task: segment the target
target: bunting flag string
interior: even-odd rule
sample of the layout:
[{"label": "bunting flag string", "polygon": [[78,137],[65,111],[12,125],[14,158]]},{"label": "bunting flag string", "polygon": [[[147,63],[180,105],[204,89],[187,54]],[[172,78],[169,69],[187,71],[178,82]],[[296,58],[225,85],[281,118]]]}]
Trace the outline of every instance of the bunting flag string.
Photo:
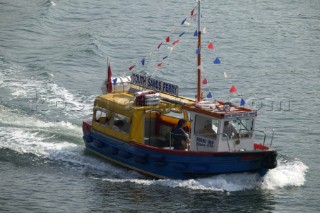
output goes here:
[{"label": "bunting flag string", "polygon": [[[168,58],[171,54],[173,50],[175,45],[179,43],[181,41],[178,39],[171,43],[172,47],[168,47],[168,55],[161,58],[164,60]],[[169,43],[171,39],[169,34],[169,36],[166,37],[164,41],[160,42],[157,47],[158,51],[164,44],[165,41],[165,43]],[[195,9],[198,7],[194,6],[196,7],[193,7],[190,13],[190,20],[195,21],[194,19],[196,16],[196,14]],[[191,24],[187,21],[188,19],[188,17],[187,17],[182,20],[181,25],[189,25]],[[142,64],[140,65],[145,66],[145,58],[144,58],[140,60],[139,64]],[[136,65],[133,65],[129,67],[129,70],[132,71],[136,68]],[[173,34],[177,31],[177,27],[176,27],[171,30],[171,34]],[[180,38],[186,33],[184,32],[183,32],[179,34],[179,38]],[[156,67],[161,67],[163,62],[157,64]],[[153,52],[151,52],[150,55],[151,59],[153,56]]]},{"label": "bunting flag string", "polygon": [[[129,70],[132,71],[137,67],[136,65],[146,66],[145,65],[147,60],[149,65],[150,63],[149,59],[152,59],[154,56],[154,52],[159,58],[159,56],[162,58],[162,62],[161,62],[156,63],[155,61],[156,67],[155,72],[164,65],[164,60],[168,59],[174,49],[175,46],[179,43],[180,43],[180,38],[186,34],[186,32],[181,30],[182,31],[180,34],[176,34],[176,31],[179,29],[176,27],[171,30],[170,36],[169,34],[163,41],[162,41],[158,44],[157,49],[160,50],[160,48],[164,45],[169,45],[167,49],[168,49],[168,54],[161,57],[160,55],[158,55],[162,53],[158,51],[154,51],[150,53],[150,56],[145,57],[141,59],[140,59],[139,63],[138,63],[129,67]],[[183,19],[180,24],[182,27],[190,24],[187,20],[196,21],[197,17],[196,8],[198,7],[194,7],[190,12],[190,16]],[[215,48],[211,40],[210,40],[207,46],[209,50],[213,50]],[[215,64],[221,64],[220,60],[217,56],[213,62]],[[194,38],[198,36],[198,30],[195,30],[193,34]],[[203,84],[208,84],[207,78],[205,77],[202,81]],[[202,29],[202,33],[207,33],[207,29],[208,28],[204,27]],[[200,54],[202,49],[198,48],[196,50],[196,54]],[[178,39],[176,40],[173,39],[174,35],[178,36]],[[225,72],[225,78],[227,78],[227,74]],[[170,44],[171,40],[173,40],[174,41]]]}]

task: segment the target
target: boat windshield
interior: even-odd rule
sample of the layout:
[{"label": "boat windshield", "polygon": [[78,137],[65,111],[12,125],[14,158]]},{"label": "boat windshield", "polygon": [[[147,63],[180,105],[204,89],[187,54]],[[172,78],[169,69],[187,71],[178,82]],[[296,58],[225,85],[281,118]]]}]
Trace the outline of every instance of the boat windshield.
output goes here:
[{"label": "boat windshield", "polygon": [[228,137],[229,139],[242,138],[251,138],[253,134],[253,131],[254,119],[250,118],[246,118],[244,119],[228,120],[224,121],[223,128],[223,136],[224,138]]}]

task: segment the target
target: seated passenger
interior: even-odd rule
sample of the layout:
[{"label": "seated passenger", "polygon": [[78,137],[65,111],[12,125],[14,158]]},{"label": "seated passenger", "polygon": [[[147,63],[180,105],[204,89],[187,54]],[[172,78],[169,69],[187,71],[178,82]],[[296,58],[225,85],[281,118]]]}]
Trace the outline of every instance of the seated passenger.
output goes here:
[{"label": "seated passenger", "polygon": [[116,131],[123,132],[122,129],[124,125],[124,121],[120,120],[116,120],[113,125],[112,128],[112,129]]},{"label": "seated passenger", "polygon": [[174,148],[176,150],[188,150],[190,145],[190,142],[188,134],[185,132],[183,128],[187,125],[187,121],[184,119],[179,119],[178,124],[171,130],[172,136],[174,140],[174,144],[173,142]]},{"label": "seated passenger", "polygon": [[203,134],[211,136],[216,136],[216,132],[214,131],[212,127],[212,123],[210,121],[206,121],[203,129],[201,132]]}]

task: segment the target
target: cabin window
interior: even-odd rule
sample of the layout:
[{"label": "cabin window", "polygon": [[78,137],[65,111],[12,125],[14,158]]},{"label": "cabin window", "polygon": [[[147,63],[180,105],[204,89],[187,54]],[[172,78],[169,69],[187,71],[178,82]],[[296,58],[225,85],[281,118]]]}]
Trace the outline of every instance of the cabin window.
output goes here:
[{"label": "cabin window", "polygon": [[130,130],[130,118],[126,116],[120,114],[114,113],[113,116],[113,123],[112,128],[113,130],[127,134],[129,134]]},{"label": "cabin window", "polygon": [[105,125],[109,125],[110,117],[110,112],[109,114],[108,110],[100,108],[96,108],[94,111],[94,121],[95,121],[100,124]]},{"label": "cabin window", "polygon": [[224,121],[223,128],[223,136],[224,138],[228,137],[229,139],[238,138],[248,138],[252,137],[253,129],[253,119],[235,119],[237,120]]},{"label": "cabin window", "polygon": [[248,137],[252,137],[253,131],[254,120],[252,119],[239,119],[236,121],[239,127],[239,136],[243,138]]},{"label": "cabin window", "polygon": [[218,130],[218,128],[219,120],[211,117],[202,116],[200,115],[196,115],[195,118],[195,134],[207,137],[216,137]]}]

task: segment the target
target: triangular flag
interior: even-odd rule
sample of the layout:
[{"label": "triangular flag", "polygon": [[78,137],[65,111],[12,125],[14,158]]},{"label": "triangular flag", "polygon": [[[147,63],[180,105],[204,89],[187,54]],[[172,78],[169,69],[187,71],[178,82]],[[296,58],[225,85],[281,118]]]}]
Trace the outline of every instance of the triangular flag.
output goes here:
[{"label": "triangular flag", "polygon": [[108,64],[107,77],[107,86],[106,84],[107,88],[107,92],[110,93],[112,92],[112,84],[111,80],[112,74],[110,63]]},{"label": "triangular flag", "polygon": [[194,14],[195,9],[193,8],[191,12],[191,16],[195,15]]},{"label": "triangular flag", "polygon": [[244,106],[245,104],[245,100],[243,99],[241,99],[240,104],[240,106]]},{"label": "triangular flag", "polygon": [[207,79],[205,77],[202,81],[202,84],[207,84]]},{"label": "triangular flag", "polygon": [[196,37],[198,35],[198,31],[196,30],[194,33],[194,37]]},{"label": "triangular flag", "polygon": [[228,78],[228,76],[226,72],[224,72],[224,77],[227,78]]},{"label": "triangular flag", "polygon": [[185,24],[185,25],[190,26],[191,24],[191,23],[186,21]]},{"label": "triangular flag", "polygon": [[212,98],[212,95],[210,91],[207,95],[207,98]]},{"label": "triangular flag", "polygon": [[169,35],[166,39],[167,44],[169,41],[170,43],[170,39]]},{"label": "triangular flag", "polygon": [[217,56],[213,63],[216,64],[220,64],[221,63],[218,57]]},{"label": "triangular flag", "polygon": [[163,42],[161,42],[158,46],[157,48],[159,49],[161,46]]},{"label": "triangular flag", "polygon": [[238,92],[237,91],[237,90],[235,86],[233,84],[232,87],[230,89],[230,93]]},{"label": "triangular flag", "polygon": [[117,78],[113,79],[113,83],[115,86],[117,82]]},{"label": "triangular flag", "polygon": [[197,54],[199,55],[200,53],[200,48],[197,48],[196,53]]},{"label": "triangular flag", "polygon": [[129,67],[129,70],[132,71],[135,67],[135,65],[133,65]]},{"label": "triangular flag", "polygon": [[173,42],[172,45],[174,45],[180,42],[178,41],[180,40],[177,40]]},{"label": "triangular flag", "polygon": [[208,49],[214,49],[214,46],[211,40],[208,45]]},{"label": "triangular flag", "polygon": [[186,32],[184,32],[180,34],[179,37],[183,36],[185,33]]},{"label": "triangular flag", "polygon": [[141,61],[141,65],[144,66],[145,64],[145,59],[144,57]]},{"label": "triangular flag", "polygon": [[186,20],[186,17],[181,23],[181,25],[185,25],[184,24]]},{"label": "triangular flag", "polygon": [[204,27],[202,32],[205,34],[206,32],[207,34],[207,29],[208,28]]}]

